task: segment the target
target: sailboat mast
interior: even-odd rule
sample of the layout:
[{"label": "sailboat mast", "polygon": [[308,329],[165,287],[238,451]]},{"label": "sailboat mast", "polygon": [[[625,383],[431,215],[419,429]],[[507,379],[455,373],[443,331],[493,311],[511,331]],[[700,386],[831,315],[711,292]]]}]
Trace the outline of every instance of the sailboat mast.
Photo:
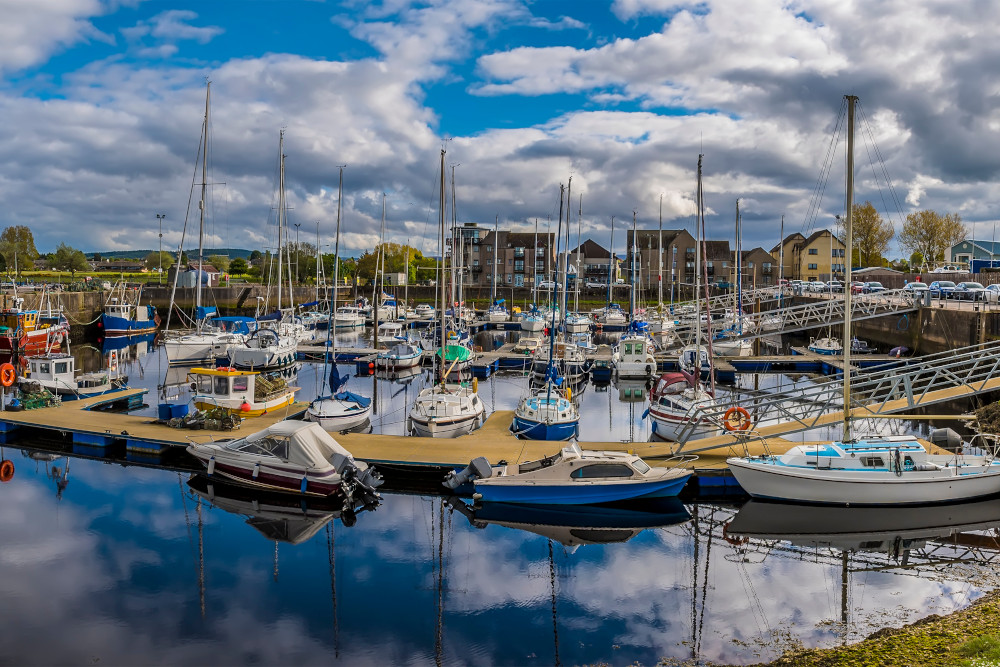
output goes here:
[{"label": "sailboat mast", "polygon": [[[442,259],[442,270],[445,245],[445,205],[446,201],[445,194],[445,159],[446,151],[442,148],[441,153],[440,175],[441,173],[439,202],[440,230],[440,251]],[[446,340],[446,313],[444,280],[442,275],[441,285],[440,318],[441,359],[440,364],[442,388],[445,383],[445,362]]]},{"label": "sailboat mast", "polygon": [[[532,286],[533,298],[533,305],[537,304],[537,293],[538,275],[537,271],[538,227],[538,220],[536,216],[535,221],[534,242],[533,273],[533,282]],[[494,283],[496,279],[496,259],[494,259]],[[498,246],[496,246],[494,255],[496,255],[498,251]]]},{"label": "sailboat mast", "polygon": [[634,209],[633,216],[632,243],[629,249],[630,255],[630,273],[629,277],[630,285],[630,321],[635,319],[636,291],[636,255],[638,250],[637,233],[637,213]]},{"label": "sailboat mast", "polygon": [[700,377],[701,331],[701,318],[702,314],[700,300],[701,278],[700,267],[702,263],[701,229],[700,223],[703,207],[702,174],[702,161],[703,155],[698,156],[696,203],[697,210],[696,219],[696,233],[695,282],[695,295],[696,311],[695,315],[696,325],[695,348],[695,357],[694,361],[696,377]]},{"label": "sailboat mast", "polygon": [[[497,269],[496,270],[497,263],[494,257],[492,264],[493,264],[491,298],[491,305],[496,303],[496,291]],[[498,213],[495,220],[494,241],[494,246],[497,246],[498,240]]]},{"label": "sailboat mast", "polygon": [[[608,287],[607,304],[609,308],[612,301],[612,275],[615,263],[614,258],[613,242],[614,236],[614,216],[611,216],[611,231],[609,247]],[[607,309],[606,307],[606,312],[611,312]]]},{"label": "sailboat mast", "polygon": [[[566,206],[565,223],[565,240],[562,254],[564,270],[564,288],[562,304],[562,317],[565,318],[568,312],[569,268],[569,242],[570,236],[571,194],[572,176],[569,176],[565,200]],[[579,276],[575,275],[575,282],[578,282]],[[578,291],[578,284],[576,288]]]},{"label": "sailboat mast", "polygon": [[198,317],[202,302],[202,295],[203,255],[204,229],[207,189],[207,160],[210,100],[210,80],[206,84],[206,92],[205,113],[203,130],[201,198],[199,204],[199,213],[200,217],[199,230],[198,269],[196,283],[196,309],[195,313],[197,331],[201,331],[203,318]]},{"label": "sailboat mast", "polygon": [[739,204],[739,199],[737,199],[736,206],[736,240],[735,238],[736,252],[735,272],[736,278],[736,301],[738,330],[741,335],[743,331],[742,287],[742,254],[741,231],[741,218]]},{"label": "sailboat mast", "polygon": [[320,224],[318,220],[316,222],[316,272],[314,296],[314,301],[319,302],[320,277],[320,272],[322,264],[322,259],[320,247]]},{"label": "sailboat mast", "polygon": [[[339,281],[339,244],[341,220],[341,210],[343,183],[343,171],[344,167],[340,166],[339,171],[338,200],[334,252],[334,273],[333,288],[331,291],[331,299],[330,312],[328,320],[328,334],[330,341],[331,352],[330,353],[331,364],[336,365],[336,343],[335,322],[334,318],[337,306],[337,289]],[[335,393],[331,387],[331,394]]]},{"label": "sailboat mast", "polygon": [[662,312],[663,302],[663,287],[662,283],[663,269],[662,222],[662,207],[663,195],[661,192],[659,203],[659,221],[658,244],[658,307]]},{"label": "sailboat mast", "polygon": [[850,398],[851,374],[851,325],[852,297],[851,290],[853,253],[853,230],[854,164],[854,131],[856,96],[847,95],[846,99],[848,104],[847,142],[846,215],[846,251],[844,315],[843,336],[844,366],[843,412],[844,428],[843,439],[845,443],[851,440],[850,426],[851,404]]},{"label": "sailboat mast", "polygon": [[278,227],[277,246],[278,263],[277,278],[277,310],[280,312],[282,304],[282,282],[283,278],[282,274],[283,266],[283,231],[285,210],[284,176],[283,129],[279,133],[279,197],[277,223]]},{"label": "sailboat mast", "polygon": [[582,224],[582,194],[579,198],[578,221],[577,250],[576,256],[577,282],[575,293],[574,311],[579,313],[579,298],[581,285],[580,284],[584,277],[581,240]]},{"label": "sailboat mast", "polygon": [[[562,308],[562,316],[565,317],[567,305],[568,275],[568,264],[565,245],[561,254],[562,272],[561,282],[562,294],[561,304]],[[557,251],[562,242],[564,204],[564,195],[567,195],[566,189],[560,183],[560,201],[559,220],[557,232],[556,243]],[[568,222],[569,205],[565,206],[566,218]],[[553,326],[555,326],[557,318],[554,310],[553,317]],[[555,300],[557,307],[560,303],[557,291]],[[565,199],[568,204],[568,195]],[[566,226],[568,235],[568,223]]]},{"label": "sailboat mast", "polygon": [[407,241],[404,270],[405,274],[404,293],[403,315],[405,320],[408,301],[409,268],[410,254],[410,240],[408,237]]}]

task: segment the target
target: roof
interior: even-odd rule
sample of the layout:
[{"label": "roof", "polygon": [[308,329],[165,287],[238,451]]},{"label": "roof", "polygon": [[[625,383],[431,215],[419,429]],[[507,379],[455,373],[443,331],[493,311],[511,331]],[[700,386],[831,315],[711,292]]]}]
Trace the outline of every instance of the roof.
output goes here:
[{"label": "roof", "polygon": [[987,253],[991,255],[1000,255],[1000,242],[988,241],[970,239],[966,239],[951,246],[952,250],[963,243],[970,242],[975,246]]},{"label": "roof", "polygon": [[[220,273],[220,271],[212,265],[207,263],[201,263],[201,270],[205,273]],[[198,264],[194,262],[188,264],[188,271],[194,271],[198,270]]]},{"label": "roof", "polygon": [[805,241],[805,236],[798,232],[796,232],[785,237],[783,241],[772,248],[771,252],[774,253],[779,251],[782,245],[786,245],[792,242]]},{"label": "roof", "polygon": [[[640,250],[659,247],[660,238],[659,237],[660,233],[657,228],[656,230],[636,230],[635,234],[636,242]],[[662,232],[662,243],[663,247],[667,247],[687,231],[682,229],[664,229]],[[633,237],[632,230],[627,230],[626,237],[626,244],[629,248],[633,245],[632,240]]]},{"label": "roof", "polygon": [[582,254],[585,259],[591,258],[596,259],[606,259],[610,255],[609,251],[589,238],[578,247],[569,252],[571,255]]},{"label": "roof", "polygon": [[830,235],[832,239],[837,241],[841,245],[845,244],[838,238],[829,230],[825,229],[821,229],[814,232],[804,241],[803,246],[807,246],[812,244],[816,240],[826,235]]}]

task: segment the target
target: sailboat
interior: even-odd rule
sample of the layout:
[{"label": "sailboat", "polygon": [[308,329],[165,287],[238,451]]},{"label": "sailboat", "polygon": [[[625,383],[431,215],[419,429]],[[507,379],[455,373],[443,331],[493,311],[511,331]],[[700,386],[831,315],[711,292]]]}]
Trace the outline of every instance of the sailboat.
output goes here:
[{"label": "sailboat", "polygon": [[636,318],[635,312],[636,302],[636,286],[635,273],[637,252],[635,215],[634,213],[630,268],[630,312],[628,328],[612,351],[612,364],[618,378],[630,379],[651,377],[658,367],[654,354],[654,345],[647,333],[648,325]]},{"label": "sailboat", "polygon": [[330,395],[320,396],[312,401],[306,411],[306,420],[317,422],[327,431],[341,431],[356,428],[368,421],[372,411],[372,399],[354,393],[342,390],[348,379],[340,375],[336,361],[336,338],[333,325],[336,310],[337,288],[339,281],[339,247],[343,177],[343,167],[340,167],[337,216],[334,257],[334,287],[330,292],[331,303],[329,311],[330,325],[330,348],[329,357],[330,369],[328,380]]},{"label": "sailboat", "polygon": [[[559,376],[555,361],[555,347],[556,323],[553,315],[548,337],[549,343],[544,385],[521,398],[516,409],[510,430],[519,437],[534,440],[564,441],[578,436],[580,415],[578,407],[572,400],[572,389],[565,385],[565,379]],[[561,185],[560,202],[560,217],[557,238],[561,238],[563,210],[563,194]],[[564,274],[563,286],[565,290],[566,282]]]},{"label": "sailboat", "polygon": [[701,345],[701,316],[700,273],[704,211],[702,179],[702,156],[699,154],[698,167],[697,196],[698,213],[696,223],[698,239],[696,246],[696,283],[695,287],[696,307],[695,318],[696,326],[695,345],[686,347],[681,353],[681,373],[667,373],[660,377],[652,393],[648,415],[653,423],[652,430],[657,437],[677,441],[679,434],[693,422],[697,425],[693,434],[698,437],[709,437],[721,433],[721,426],[695,415],[701,410],[711,409],[716,406],[714,392],[706,390],[700,382],[701,371],[706,365],[710,368],[710,361],[707,349]]},{"label": "sailboat", "polygon": [[[423,437],[455,437],[466,434],[479,427],[485,419],[485,408],[476,391],[476,386],[465,383],[451,383],[445,382],[451,369],[446,366],[450,354],[454,357],[453,365],[460,360],[460,352],[451,348],[468,349],[458,345],[448,344],[446,333],[445,282],[440,279],[441,346],[435,355],[435,362],[438,366],[440,380],[431,387],[422,390],[416,398],[407,418],[409,432]],[[441,149],[440,209],[440,253],[444,256],[445,212],[445,150]]]},{"label": "sailboat", "polygon": [[717,334],[713,342],[713,353],[720,356],[750,356],[753,350],[751,340],[740,337],[744,334],[745,327],[749,327],[750,323],[744,318],[742,298],[742,253],[741,220],[739,201],[736,202],[736,237],[734,305],[731,323]]},{"label": "sailboat", "polygon": [[[487,312],[487,321],[495,323],[506,322],[509,320],[510,316],[509,312],[505,306],[503,298],[498,300],[496,293],[497,285],[497,263],[493,260],[493,272],[491,288],[491,304]],[[498,214],[495,220],[494,245],[498,244]]]},{"label": "sailboat", "polygon": [[[225,356],[231,346],[243,344],[249,331],[244,329],[239,331],[227,331],[212,324],[211,319],[216,313],[216,307],[206,307],[202,305],[202,286],[204,275],[203,241],[207,203],[207,160],[210,122],[210,88],[211,82],[207,82],[205,110],[201,148],[201,166],[202,176],[199,206],[199,229],[198,266],[195,275],[195,332],[179,336],[166,336],[164,342],[165,353],[170,364],[214,363],[217,356]],[[172,314],[178,280],[181,274],[181,265],[180,260],[183,254],[183,237],[178,251],[178,259],[170,301]],[[167,329],[169,330],[170,313],[168,315]]]},{"label": "sailboat", "polygon": [[[895,435],[856,439],[852,437],[851,426],[852,411],[850,346],[845,346],[843,382],[843,436],[841,441],[795,446],[781,456],[772,455],[732,457],[727,460],[730,470],[743,489],[753,497],[808,503],[842,505],[915,505],[963,501],[1000,493],[1000,465],[995,452],[983,455],[965,455],[962,448],[955,448],[956,454],[931,454],[916,437]],[[857,96],[846,96],[848,117],[847,128],[846,246],[848,256],[853,245],[854,118]],[[844,295],[845,304],[844,339],[851,339],[851,263],[847,262]]]}]

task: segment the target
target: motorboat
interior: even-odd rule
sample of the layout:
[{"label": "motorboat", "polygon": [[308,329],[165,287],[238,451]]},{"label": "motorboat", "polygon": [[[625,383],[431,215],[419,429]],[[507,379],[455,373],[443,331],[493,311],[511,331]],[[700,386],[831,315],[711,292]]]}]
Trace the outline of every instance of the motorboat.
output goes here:
[{"label": "motorboat", "polygon": [[657,369],[657,363],[654,353],[654,346],[646,335],[636,332],[629,332],[622,336],[618,344],[612,349],[612,361],[616,375],[621,378],[651,378]]},{"label": "motorboat", "polygon": [[357,460],[318,424],[306,421],[284,420],[246,437],[202,443],[193,441],[186,450],[203,465],[209,478],[217,476],[240,485],[272,491],[297,494],[303,496],[326,497],[339,492],[350,499],[358,488],[373,494],[382,481],[378,473],[363,462]]},{"label": "motorboat", "polygon": [[377,336],[379,340],[401,339],[405,338],[404,331],[404,327],[403,323],[395,321],[382,321],[377,328]]},{"label": "motorboat", "polygon": [[532,355],[542,346],[542,339],[534,337],[522,337],[513,345],[511,351],[515,354]]},{"label": "motorboat", "polygon": [[128,377],[124,375],[112,375],[111,369],[105,369],[97,372],[77,373],[75,366],[75,359],[72,354],[61,352],[51,352],[27,357],[27,365],[28,377],[20,379],[19,386],[24,393],[29,394],[39,393],[44,389],[66,401],[89,398],[126,388],[128,384]]},{"label": "motorboat", "polygon": [[485,419],[485,406],[477,395],[478,383],[438,383],[421,391],[414,401],[407,419],[407,432],[419,437],[429,437],[452,438],[467,434],[480,427]]},{"label": "motorboat", "polygon": [[504,305],[504,299],[498,299],[493,302],[486,313],[486,320],[495,323],[507,322],[510,318],[510,313]]},{"label": "motorboat", "polygon": [[487,502],[502,502],[523,504],[584,505],[635,499],[677,496],[693,472],[676,466],[652,468],[638,456],[625,452],[583,450],[574,442],[553,455],[531,462],[501,465],[491,468],[486,458],[480,457],[459,473],[450,473],[444,482],[445,487],[456,488],[471,481],[475,490],[474,498]]},{"label": "motorboat", "polygon": [[415,367],[420,365],[423,354],[422,348],[418,344],[400,342],[395,344],[387,350],[379,351],[375,359],[376,368],[380,370],[400,370]]},{"label": "motorboat", "polygon": [[267,328],[262,328],[252,333],[242,346],[238,345],[230,347],[228,351],[228,361],[230,366],[240,369],[249,370],[269,370],[289,367],[295,363],[297,342],[294,338],[281,336],[277,331]]},{"label": "motorboat", "polygon": [[334,312],[333,320],[335,328],[346,328],[363,327],[365,323],[365,317],[357,307],[353,306],[341,306]]},{"label": "motorboat", "polygon": [[414,310],[416,317],[422,320],[433,320],[435,316],[435,311],[434,307],[427,304],[419,304]]},{"label": "motorboat", "polygon": [[244,417],[253,417],[260,416],[292,404],[299,387],[291,386],[279,375],[254,371],[239,370],[228,367],[220,368],[193,368],[188,373],[188,380],[191,384],[193,404],[200,410],[211,410],[221,408]]},{"label": "motorboat", "polygon": [[588,315],[577,313],[568,313],[564,321],[565,331],[570,334],[589,333],[593,324],[593,320]]},{"label": "motorboat", "polygon": [[[1000,493],[1000,463],[993,453],[980,455],[946,454],[931,454],[917,438],[903,434],[859,439],[854,441],[799,445],[780,455],[733,457],[726,461],[735,478],[748,494],[755,498],[833,505],[912,505],[957,502]],[[932,433],[932,442],[939,437]]]},{"label": "motorboat", "polygon": [[535,308],[522,314],[520,321],[522,331],[531,332],[538,332],[544,330],[547,325],[544,315]]},{"label": "motorboat", "polygon": [[155,332],[158,325],[155,306],[150,305],[142,306],[140,302],[141,294],[141,288],[133,290],[126,287],[124,283],[118,282],[112,289],[104,306],[99,325],[105,335],[110,337],[117,336],[138,335]]},{"label": "motorboat", "polygon": [[597,321],[604,326],[625,326],[628,322],[628,315],[617,303],[612,303],[601,310],[597,317]]},{"label": "motorboat", "polygon": [[714,410],[718,405],[713,395],[690,373],[679,372],[671,372],[662,374],[653,389],[648,414],[653,424],[652,429],[656,437],[677,442],[682,432],[687,432],[689,439],[712,437],[721,434],[723,426],[700,415],[699,412]]},{"label": "motorboat", "polygon": [[251,332],[250,328],[245,320],[253,318],[233,318],[231,322],[224,318],[213,318],[211,314],[199,321],[199,329],[195,332],[165,338],[163,345],[169,364],[182,365],[212,363],[221,358],[227,358],[231,348],[245,344]]},{"label": "motorboat", "polygon": [[685,346],[680,350],[678,360],[679,368],[687,371],[694,372],[699,368],[701,373],[708,373],[712,371],[712,366],[710,361],[708,348],[703,344],[701,345],[689,345]]},{"label": "motorboat", "polygon": [[442,354],[442,348],[439,347],[434,353],[439,363],[443,365],[446,374],[465,370],[471,365],[473,358],[473,353],[471,349],[465,345],[455,344],[449,344],[444,347],[443,357]]},{"label": "motorboat", "polygon": [[843,353],[843,346],[840,340],[835,337],[827,336],[820,338],[811,338],[808,346],[808,350],[816,354],[827,356],[839,355]]}]

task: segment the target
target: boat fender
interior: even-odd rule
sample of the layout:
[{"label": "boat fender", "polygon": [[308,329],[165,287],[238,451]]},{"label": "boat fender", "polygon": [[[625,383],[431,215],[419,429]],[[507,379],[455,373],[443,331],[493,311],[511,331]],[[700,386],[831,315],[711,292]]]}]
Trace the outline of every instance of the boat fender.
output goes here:
[{"label": "boat fender", "polygon": [[478,392],[478,378],[473,377],[472,382],[472,386],[473,392]]},{"label": "boat fender", "polygon": [[301,480],[300,485],[300,492],[304,494],[306,493],[307,488],[308,480],[307,476],[304,475]]},{"label": "boat fender", "polygon": [[251,407],[249,403],[245,401],[240,405],[240,410],[243,412],[249,412],[251,411]]},{"label": "boat fender", "polygon": [[14,477],[15,467],[11,460],[4,460],[0,462],[0,482],[7,483]]},{"label": "boat fender", "polygon": [[252,474],[252,479],[256,480],[258,477],[260,470],[260,463],[256,462],[253,469]]},{"label": "boat fender", "polygon": [[567,400],[571,400],[572,398],[572,388],[567,386],[566,391],[566,396]]},{"label": "boat fender", "polygon": [[216,462],[215,456],[211,456],[209,460],[207,468],[207,475],[211,477],[214,473]]}]

